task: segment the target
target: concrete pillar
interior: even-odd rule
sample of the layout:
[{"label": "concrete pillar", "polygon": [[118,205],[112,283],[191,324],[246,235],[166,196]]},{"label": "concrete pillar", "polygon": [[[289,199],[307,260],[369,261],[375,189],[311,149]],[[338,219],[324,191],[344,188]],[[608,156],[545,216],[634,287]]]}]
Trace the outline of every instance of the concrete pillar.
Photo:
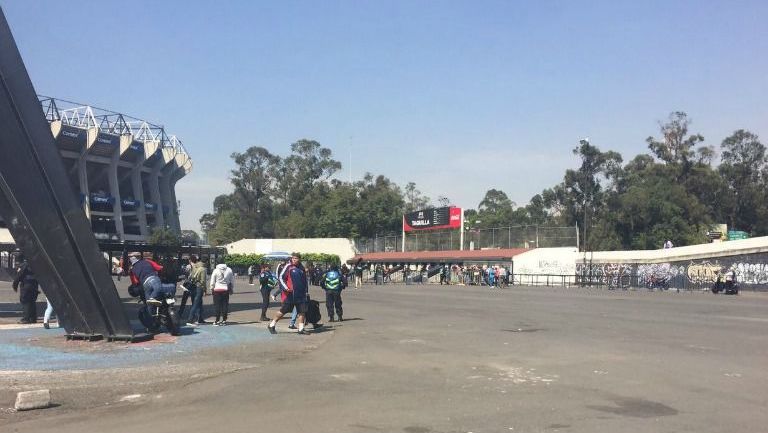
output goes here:
[{"label": "concrete pillar", "polygon": [[[150,231],[160,227],[164,227],[164,223],[162,215],[159,211],[160,203],[160,195],[158,181],[159,170],[162,168],[163,164],[161,160],[159,162],[157,154],[161,144],[158,140],[144,140],[144,158],[137,182],[142,191],[142,197],[145,203],[152,202],[159,208],[154,211],[155,219]],[[144,196],[143,192],[141,174],[145,172],[144,167],[149,169],[146,181],[147,188],[150,194],[149,197]]]},{"label": "concrete pillar", "polygon": [[170,183],[170,190],[174,204],[173,209],[173,222],[175,225],[176,229],[179,234],[181,233],[180,218],[180,211],[178,206],[178,202],[176,198],[175,190],[177,182],[191,171],[192,167],[192,162],[188,155],[183,152],[178,152],[175,158],[177,169],[173,174]]},{"label": "concrete pillar", "polygon": [[84,195],[84,199],[82,205],[86,216],[89,220],[91,218],[90,207],[90,201],[88,184],[86,163],[85,154],[83,154],[77,161],[77,167],[79,186],[80,193]]},{"label": "concrete pillar", "polygon": [[122,204],[118,178],[118,164],[120,160],[120,150],[118,145],[112,154],[110,164],[106,167],[110,192],[110,195],[114,196],[115,201],[113,205],[113,216],[117,233],[121,241],[125,239],[125,235],[123,219]]},{"label": "concrete pillar", "polygon": [[[132,135],[122,135],[120,143],[120,159],[123,161],[128,161],[132,164],[128,175],[118,179],[119,182],[125,181],[129,176],[134,199],[139,203],[135,211],[137,220],[139,227],[140,235],[145,238],[149,235],[147,228],[146,210],[142,185],[141,180],[141,174],[145,159],[144,146],[142,142],[136,141]],[[143,151],[136,151],[140,149]]]},{"label": "concrete pillar", "polygon": [[165,223],[162,210],[162,202],[159,183],[160,171],[164,165],[164,161],[160,160],[153,166],[147,180],[152,202],[154,202],[157,207],[155,211],[155,225],[152,229],[165,227]]},{"label": "concrete pillar", "polygon": [[163,216],[164,220],[164,227],[174,230],[173,217],[173,211],[175,208],[175,203],[171,191],[171,180],[173,173],[177,168],[175,164],[175,160],[176,150],[167,146],[162,149],[162,158],[163,164],[160,172],[160,176],[158,180],[161,200],[162,202],[159,210],[162,215],[164,206],[168,208],[168,214]]},{"label": "concrete pillar", "polygon": [[[175,230],[175,225],[173,222],[173,211],[175,207],[174,199],[171,190],[171,181],[172,173],[175,168],[173,165],[167,165],[161,171],[161,175],[158,180],[159,184],[160,194],[163,207],[168,207],[168,213],[164,215],[165,226],[171,230]],[[163,212],[162,206],[159,211]]]},{"label": "concrete pillar", "polygon": [[78,177],[80,193],[84,194],[85,198],[83,202],[83,209],[88,219],[91,220],[90,199],[90,191],[88,183],[87,168],[87,164],[86,157],[91,146],[94,144],[98,134],[98,128],[89,128],[87,132],[87,139],[86,144],[76,164],[76,168],[78,172]]},{"label": "concrete pillar", "polygon": [[131,170],[131,183],[135,199],[139,201],[139,205],[137,209],[137,216],[141,235],[145,237],[149,236],[149,231],[147,228],[147,221],[144,195],[143,190],[141,176],[144,159],[142,157]]}]

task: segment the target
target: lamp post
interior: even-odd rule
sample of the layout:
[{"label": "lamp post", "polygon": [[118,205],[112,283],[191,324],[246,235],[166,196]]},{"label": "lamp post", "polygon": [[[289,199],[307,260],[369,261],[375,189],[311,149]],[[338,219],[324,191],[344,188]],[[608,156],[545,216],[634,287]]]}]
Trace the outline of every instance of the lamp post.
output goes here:
[{"label": "lamp post", "polygon": [[[586,191],[582,191],[583,195],[583,212],[584,210],[583,233],[584,233],[583,238],[584,251],[586,254],[587,248],[587,195]],[[589,138],[584,138],[579,141],[580,145],[589,145]]]},{"label": "lamp post", "polygon": [[[462,209],[462,219],[461,236],[462,250],[464,249],[463,246],[465,237],[464,234],[465,232],[469,233],[473,232],[476,227],[477,223],[482,221],[472,219],[466,220],[463,214],[464,211]],[[474,245],[470,238],[468,249],[470,250],[474,249],[470,246]]]}]

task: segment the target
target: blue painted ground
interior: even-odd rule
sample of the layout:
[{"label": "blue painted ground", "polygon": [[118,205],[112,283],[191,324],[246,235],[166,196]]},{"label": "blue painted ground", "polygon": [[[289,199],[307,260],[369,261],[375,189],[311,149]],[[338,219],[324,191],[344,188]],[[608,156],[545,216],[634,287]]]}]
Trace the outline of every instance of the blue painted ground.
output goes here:
[{"label": "blue painted ground", "polygon": [[66,341],[64,329],[35,328],[6,330],[0,331],[0,370],[84,370],[140,366],[150,363],[184,356],[212,348],[265,342],[275,337],[268,333],[264,326],[238,325],[232,325],[224,327],[202,326],[193,329],[183,328],[183,335],[179,337],[172,337],[167,334],[158,334],[153,341],[132,344],[122,343]]}]

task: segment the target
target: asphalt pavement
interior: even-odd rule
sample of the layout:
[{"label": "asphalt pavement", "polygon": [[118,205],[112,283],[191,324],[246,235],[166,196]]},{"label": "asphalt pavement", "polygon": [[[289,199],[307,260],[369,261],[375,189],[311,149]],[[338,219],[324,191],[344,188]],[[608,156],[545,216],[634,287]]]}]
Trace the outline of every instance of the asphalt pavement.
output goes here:
[{"label": "asphalt pavement", "polygon": [[[0,431],[78,433],[85,431],[240,432],[302,431],[321,432],[473,432],[768,432],[768,294],[743,292],[739,297],[697,292],[608,291],[603,289],[528,287],[493,289],[472,286],[402,285],[367,286],[344,291],[345,322],[329,324],[323,331],[301,337],[280,323],[276,337],[268,334],[265,323],[257,322],[258,293],[251,285],[233,296],[233,326],[188,328],[185,336],[139,345],[61,343],[61,336],[40,329],[0,330],[0,343],[16,333],[16,352],[23,352],[24,343],[37,348],[38,358],[24,367],[0,360],[0,382],[8,392],[0,392],[0,408],[12,406],[11,391],[49,387],[56,407],[22,414],[0,409]],[[54,368],[45,368],[45,357],[53,358]],[[320,299],[322,292],[313,288],[313,296]],[[79,358],[62,358],[62,352]]]}]

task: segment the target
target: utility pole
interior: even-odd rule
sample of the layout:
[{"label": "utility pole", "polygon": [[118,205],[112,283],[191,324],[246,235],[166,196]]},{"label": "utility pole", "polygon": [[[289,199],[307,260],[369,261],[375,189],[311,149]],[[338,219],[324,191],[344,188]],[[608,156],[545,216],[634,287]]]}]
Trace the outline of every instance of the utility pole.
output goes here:
[{"label": "utility pole", "polygon": [[[583,199],[584,214],[583,227],[584,232],[583,239],[584,251],[586,254],[587,248],[587,192],[582,189]],[[582,145],[589,145],[589,137],[580,139],[579,143]]]},{"label": "utility pole", "polygon": [[461,215],[460,234],[460,250],[464,250],[464,234],[465,230],[464,221],[464,210],[462,207],[461,211]]}]

